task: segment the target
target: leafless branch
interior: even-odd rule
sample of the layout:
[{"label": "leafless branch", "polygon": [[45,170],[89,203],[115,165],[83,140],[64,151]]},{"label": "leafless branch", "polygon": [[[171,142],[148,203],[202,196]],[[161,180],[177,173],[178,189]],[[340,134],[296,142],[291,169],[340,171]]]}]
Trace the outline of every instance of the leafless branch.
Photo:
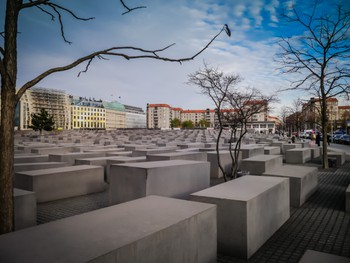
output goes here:
[{"label": "leafless branch", "polygon": [[[92,17],[84,18],[77,15],[72,11],[60,5],[53,3],[48,0],[39,0],[37,1],[31,1],[27,3],[22,4],[19,9],[21,10],[27,8],[32,7],[36,7],[41,11],[50,16],[51,20],[55,21],[56,16],[58,18],[58,22],[60,26],[61,35],[63,39],[66,43],[71,44],[72,42],[68,40],[67,39],[65,35],[64,29],[64,25],[62,17],[61,11],[68,14],[77,20],[86,21],[94,19],[94,17]],[[48,10],[44,8],[48,8],[50,10]]]},{"label": "leafless branch", "polygon": [[[87,72],[91,64],[92,60],[96,57],[100,58],[105,59],[106,56],[113,56],[122,57],[128,60],[137,59],[152,59],[164,61],[169,62],[176,62],[181,63],[190,61],[194,59],[205,50],[209,47],[212,42],[219,36],[223,29],[221,29],[219,33],[214,36],[201,50],[194,55],[190,57],[178,58],[172,58],[161,56],[160,57],[159,53],[173,46],[174,44],[169,45],[163,48],[154,50],[148,50],[141,48],[129,46],[117,47],[112,47],[107,49],[94,52],[86,56],[82,57],[71,63],[65,66],[52,68],[44,72],[35,78],[29,81],[22,86],[17,93],[16,97],[17,102],[27,89],[32,87],[46,77],[52,74],[59,72],[65,71],[73,68],[87,61],[88,61],[86,68],[78,74],[82,73]],[[131,51],[140,53],[138,54],[127,54]]]},{"label": "leafless branch", "polygon": [[127,8],[127,11],[121,14],[123,15],[128,13],[134,10],[139,9],[146,8],[146,6],[139,6],[132,8],[130,8],[125,4],[123,0],[120,0],[121,3],[126,10]]}]

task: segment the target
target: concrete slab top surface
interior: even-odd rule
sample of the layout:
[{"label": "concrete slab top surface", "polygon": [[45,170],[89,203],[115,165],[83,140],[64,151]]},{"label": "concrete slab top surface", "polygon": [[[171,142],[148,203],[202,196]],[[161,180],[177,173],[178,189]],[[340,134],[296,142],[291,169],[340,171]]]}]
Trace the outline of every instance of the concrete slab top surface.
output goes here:
[{"label": "concrete slab top surface", "polygon": [[25,166],[29,166],[33,165],[34,166],[47,165],[62,164],[68,164],[65,162],[36,162],[32,163],[15,163],[14,166],[17,167]]},{"label": "concrete slab top surface", "polygon": [[[8,262],[7,254],[12,257],[13,262],[27,262],[32,259],[36,262],[53,262],[56,258],[61,262],[88,262],[102,255],[109,253],[114,250],[130,244],[135,241],[162,230],[191,217],[194,215],[208,210],[215,209],[215,205],[157,196],[147,196],[147,197],[83,214],[14,232],[0,236],[0,262]],[[32,258],[33,253],[40,253],[37,259]]]},{"label": "concrete slab top surface", "polygon": [[22,196],[30,194],[34,194],[34,192],[21,189],[17,188],[12,189],[14,190],[14,196]]},{"label": "concrete slab top surface", "polygon": [[257,156],[253,156],[243,160],[246,161],[261,161],[263,162],[271,160],[278,158],[282,158],[282,155],[255,155]]},{"label": "concrete slab top surface", "polygon": [[242,144],[241,149],[260,149],[265,147],[263,145],[249,144],[247,145],[243,145]]},{"label": "concrete slab top surface", "polygon": [[61,173],[67,172],[74,171],[88,170],[96,168],[102,168],[102,166],[86,165],[77,165],[73,166],[68,166],[56,168],[43,169],[37,170],[27,171],[15,173],[18,174],[23,174],[31,176],[39,176],[48,174]]},{"label": "concrete slab top surface", "polygon": [[105,157],[99,157],[83,158],[79,158],[75,160],[90,161],[106,160],[111,160],[111,159],[113,160],[122,158],[124,157],[118,156],[114,157],[112,156],[109,156]]},{"label": "concrete slab top surface", "polygon": [[288,179],[286,178],[261,176],[247,175],[222,184],[199,191],[192,195],[198,196],[202,196],[215,198],[222,199],[227,199],[241,201],[248,201],[254,198],[267,190],[272,187]]},{"label": "concrete slab top surface", "polygon": [[313,262],[322,263],[348,263],[350,262],[350,258],[345,257],[341,257],[339,256],[321,252],[316,251],[312,250],[306,250],[305,254],[303,256],[299,262],[300,263],[315,263]]},{"label": "concrete slab top surface", "polygon": [[148,154],[148,156],[167,156],[165,157],[180,156],[195,155],[204,154],[200,152],[181,152],[175,151],[177,152],[160,153]]},{"label": "concrete slab top surface", "polygon": [[201,161],[183,160],[166,160],[162,161],[158,161],[142,162],[131,163],[121,164],[116,164],[116,166],[130,167],[137,168],[149,169],[150,168],[157,168],[174,166],[183,165],[189,165],[193,164],[208,163],[206,162]]},{"label": "concrete slab top surface", "polygon": [[283,165],[282,167],[278,167],[270,170],[269,171],[264,173],[264,174],[280,176],[285,177],[296,177],[300,178],[304,176],[306,174],[312,172],[316,172],[319,170],[315,167],[311,167],[298,165]]},{"label": "concrete slab top surface", "polygon": [[296,148],[287,150],[289,152],[293,152],[294,151],[299,152],[304,151],[302,152],[311,151],[311,148]]}]

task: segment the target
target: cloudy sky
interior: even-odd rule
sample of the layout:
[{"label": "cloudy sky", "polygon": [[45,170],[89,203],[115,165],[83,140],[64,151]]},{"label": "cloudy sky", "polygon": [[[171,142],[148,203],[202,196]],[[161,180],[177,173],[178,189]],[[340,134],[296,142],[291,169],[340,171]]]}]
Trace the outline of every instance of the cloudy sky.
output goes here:
[{"label": "cloudy sky", "polygon": [[[133,46],[148,49],[159,49],[173,43],[177,43],[161,54],[173,58],[190,57],[204,47],[212,37],[220,31],[224,24],[228,24],[232,32],[232,37],[222,33],[207,50],[193,61],[181,64],[150,60],[139,60],[127,61],[119,57],[111,57],[107,60],[93,60],[87,73],[76,76],[80,71],[85,69],[86,63],[67,72],[55,74],[40,82],[37,86],[64,90],[69,94],[107,100],[117,100],[125,104],[146,108],[146,103],[166,103],[174,107],[180,107],[184,109],[196,109],[213,108],[213,103],[206,97],[200,94],[198,88],[186,84],[189,74],[203,67],[203,62],[219,68],[228,73],[239,73],[243,78],[242,87],[250,86],[260,89],[266,94],[271,94],[290,85],[285,76],[276,69],[280,66],[274,60],[278,49],[277,40],[282,36],[301,34],[300,30],[283,22],[280,17],[281,10],[288,11],[293,5],[306,11],[312,1],[294,0],[175,0],[164,1],[158,0],[124,0],[130,7],[142,5],[148,7],[122,15],[125,10],[118,0],[84,0],[64,1],[53,1],[71,10],[80,17],[96,17],[89,21],[79,21],[63,13],[65,36],[72,44],[66,44],[60,36],[60,28],[58,20],[52,22],[50,16],[36,8],[25,9],[20,13],[18,47],[18,88],[22,85],[47,69],[53,67],[65,65],[86,54],[113,46]],[[296,92],[278,93],[281,104],[276,106],[274,114],[278,114],[279,105],[287,105],[301,95]],[[0,0],[1,17],[3,17],[5,0]]]}]

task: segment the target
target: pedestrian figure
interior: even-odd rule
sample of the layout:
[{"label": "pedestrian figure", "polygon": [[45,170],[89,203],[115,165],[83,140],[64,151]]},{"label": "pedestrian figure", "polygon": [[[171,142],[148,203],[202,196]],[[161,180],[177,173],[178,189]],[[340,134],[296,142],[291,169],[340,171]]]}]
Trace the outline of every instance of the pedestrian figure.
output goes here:
[{"label": "pedestrian figure", "polygon": [[291,138],[292,143],[295,143],[295,137],[294,134]]},{"label": "pedestrian figure", "polygon": [[315,140],[316,138],[316,143],[319,147],[320,145],[321,137],[319,132],[318,131]]},{"label": "pedestrian figure", "polygon": [[330,134],[327,134],[327,141],[328,147],[330,144],[330,138],[331,138]]},{"label": "pedestrian figure", "polygon": [[316,136],[314,132],[312,132],[311,136],[310,134],[311,140],[311,144],[312,146],[316,144],[315,143]]}]

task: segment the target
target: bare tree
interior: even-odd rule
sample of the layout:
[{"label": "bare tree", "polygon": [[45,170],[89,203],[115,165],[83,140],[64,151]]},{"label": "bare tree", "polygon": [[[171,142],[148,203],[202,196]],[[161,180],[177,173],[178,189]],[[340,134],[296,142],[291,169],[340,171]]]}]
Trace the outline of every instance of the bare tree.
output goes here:
[{"label": "bare tree", "polygon": [[[218,136],[216,140],[216,148],[218,164],[219,168],[223,175],[225,182],[229,179],[233,179],[237,177],[239,156],[242,141],[247,131],[247,125],[251,120],[254,115],[267,110],[268,102],[272,102],[273,97],[264,96],[261,92],[253,88],[245,88],[243,92],[239,89],[238,85],[242,80],[240,76],[235,74],[226,74],[218,69],[210,67],[205,64],[204,69],[200,69],[194,73],[189,75],[189,83],[200,88],[201,93],[209,97],[215,105],[218,122]],[[229,149],[232,165],[229,173],[226,172],[221,163],[220,158],[220,149],[219,145],[225,128],[229,128]],[[234,149],[231,148],[234,144]]]},{"label": "bare tree", "polygon": [[[17,45],[18,21],[21,11],[28,8],[37,8],[53,20],[57,19],[60,26],[61,36],[66,43],[70,43],[65,36],[64,27],[63,14],[69,15],[75,19],[86,21],[94,18],[81,18],[72,11],[61,5],[48,0],[6,0],[6,12],[4,24],[4,31],[0,33],[3,40],[3,44],[0,48],[1,99],[0,151],[2,155],[0,161],[0,234],[13,231],[14,210],[13,201],[13,180],[14,148],[14,119],[15,107],[19,100],[26,90],[32,87],[47,77],[55,73],[69,70],[85,62],[87,67],[81,73],[87,71],[94,59],[105,59],[109,57],[120,57],[128,60],[137,59],[149,59],[180,63],[193,60],[208,48],[215,39],[224,31],[229,35],[231,34],[227,24],[200,50],[195,54],[191,56],[182,58],[173,58],[162,56],[162,52],[173,46],[174,44],[158,49],[150,50],[132,46],[115,46],[102,50],[94,52],[78,59],[64,66],[50,68],[27,82],[16,92],[17,68]],[[141,6],[131,8],[127,6],[123,0],[118,0],[126,10],[125,14],[140,8],[146,8]]]},{"label": "bare tree", "polygon": [[220,159],[220,151],[219,146],[223,131],[224,127],[223,116],[224,109],[227,109],[229,105],[228,96],[233,93],[233,88],[241,81],[241,77],[239,75],[231,74],[225,74],[218,69],[210,67],[206,64],[204,64],[204,69],[200,69],[194,73],[189,75],[189,79],[188,83],[195,86],[200,87],[201,93],[209,97],[213,102],[215,104],[217,117],[218,117],[219,127],[218,136],[216,142],[216,147],[217,157],[219,168],[223,174],[225,182],[227,180],[227,176],[225,170],[222,165]]},{"label": "bare tree", "polygon": [[345,8],[347,6],[335,5],[335,8],[329,8],[323,12],[319,10],[319,0],[314,3],[311,14],[306,14],[301,10],[293,9],[293,15],[284,15],[288,22],[295,23],[306,31],[302,36],[291,38],[282,38],[280,45],[283,51],[279,55],[279,59],[282,64],[282,71],[297,77],[292,83],[292,89],[302,89],[314,94],[320,99],[321,124],[323,136],[323,167],[328,169],[327,142],[327,99],[333,97],[340,95],[348,95],[350,91],[349,81],[350,77],[350,66],[349,62],[350,54],[350,11]]},{"label": "bare tree", "polygon": [[292,111],[291,107],[287,106],[282,106],[281,111],[280,109],[280,114],[281,124],[279,128],[279,130],[285,132],[287,129],[288,131],[288,132],[290,135],[292,131],[290,130],[288,130],[287,122],[287,118],[290,114],[291,116]]},{"label": "bare tree", "polygon": [[[241,148],[242,143],[244,138],[248,131],[248,124],[252,122],[254,116],[258,114],[263,113],[267,116],[269,110],[269,106],[273,102],[277,101],[274,95],[265,95],[260,91],[255,88],[248,87],[241,90],[238,89],[229,94],[228,96],[230,108],[235,110],[229,114],[224,114],[224,123],[230,127],[230,139],[229,150],[231,157],[232,163],[231,170],[229,176],[231,180],[236,178],[238,174],[239,162],[239,155]],[[233,152],[232,150],[232,146],[234,146]]]}]

